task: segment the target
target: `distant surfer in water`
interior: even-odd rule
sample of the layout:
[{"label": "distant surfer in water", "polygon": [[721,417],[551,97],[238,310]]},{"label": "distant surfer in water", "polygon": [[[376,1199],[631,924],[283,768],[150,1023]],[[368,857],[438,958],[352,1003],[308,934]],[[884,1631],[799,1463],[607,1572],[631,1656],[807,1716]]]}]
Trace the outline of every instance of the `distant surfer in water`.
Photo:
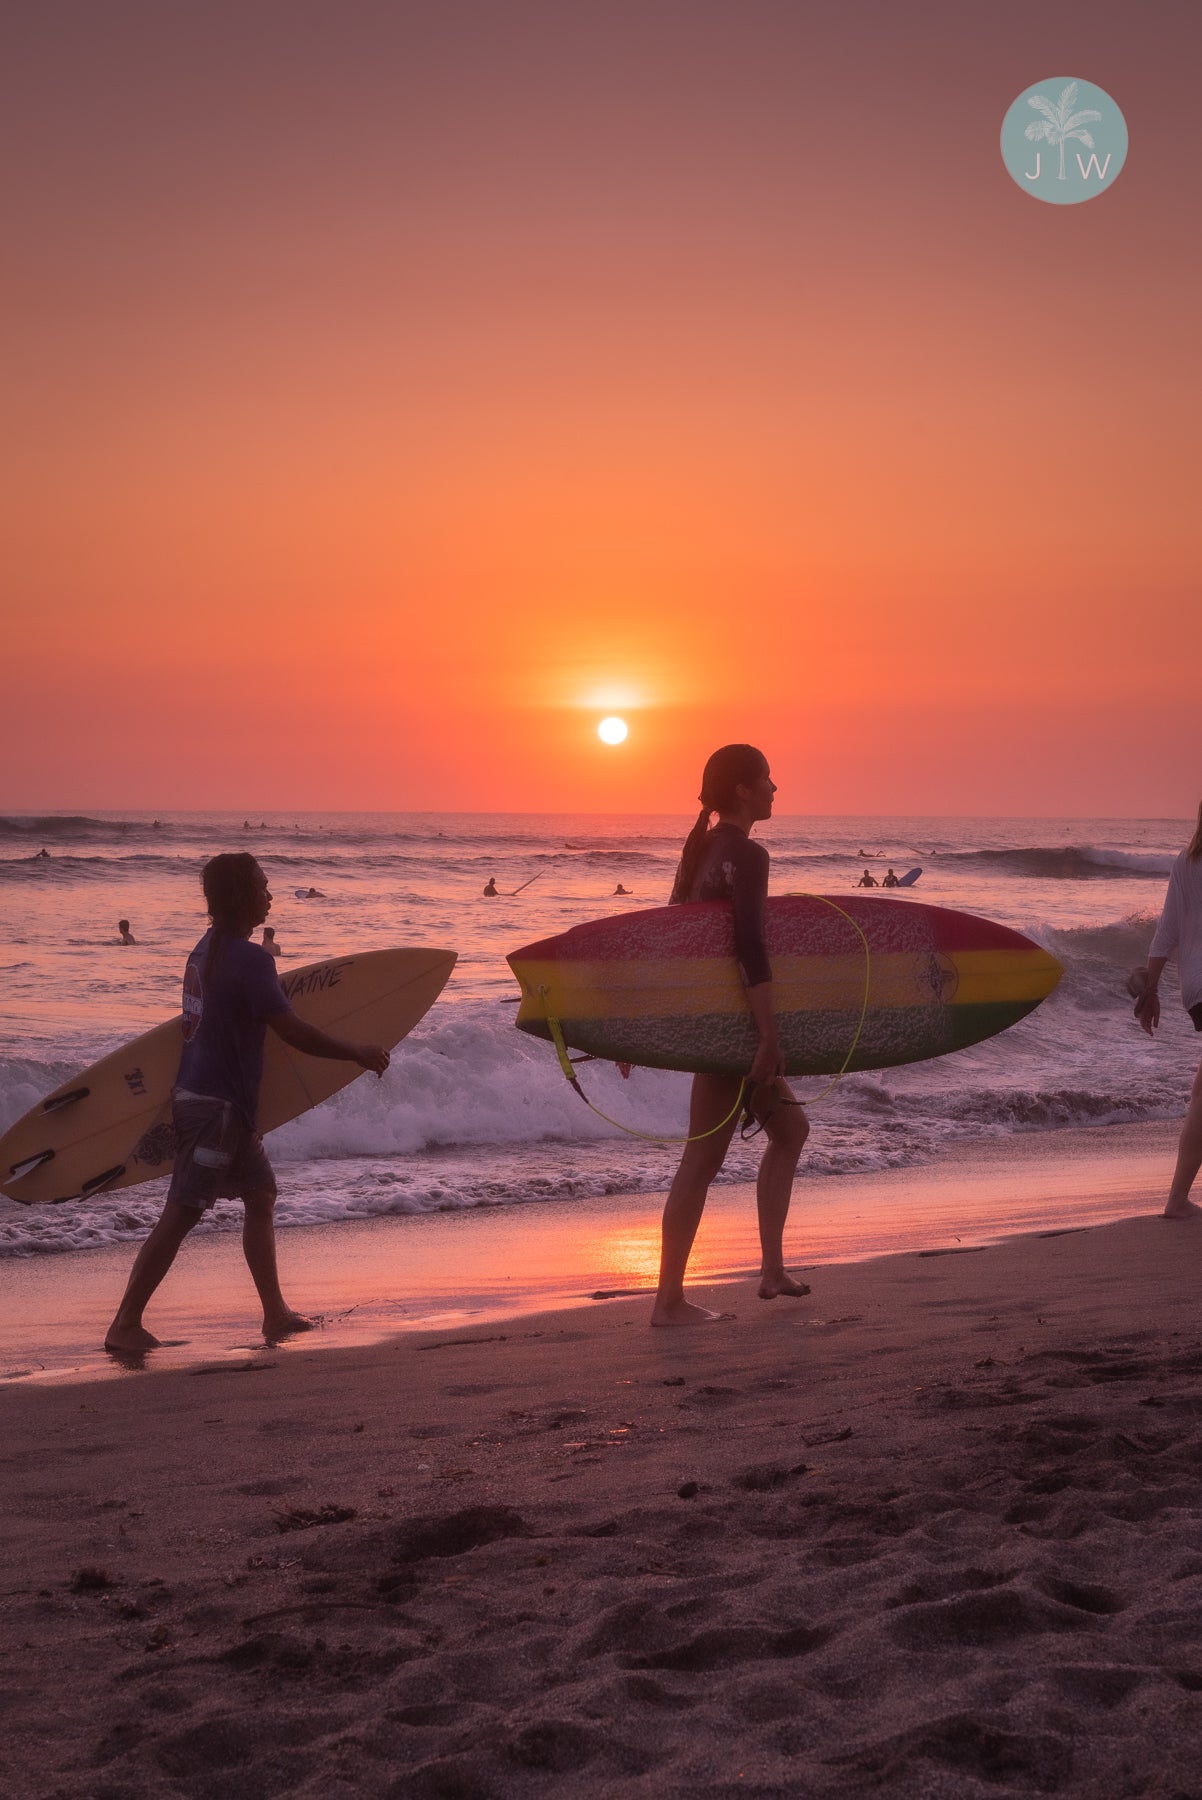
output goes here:
[{"label": "distant surfer in water", "polygon": [[104,1341],[106,1349],[131,1356],[155,1347],[158,1342],[142,1324],[143,1311],[170,1268],[183,1241],[218,1197],[242,1198],[244,1206],[243,1252],[263,1307],[263,1333],[270,1342],[311,1327],[312,1322],[287,1306],[278,1281],[273,1216],[276,1180],[255,1125],[267,1027],[304,1054],[355,1062],[381,1076],[389,1064],[389,1052],[380,1046],[350,1044],[297,1019],[281,987],[271,956],[248,939],[266,919],[272,901],[267,879],[253,855],[232,852],[214,857],[203,868],[202,884],[212,924],[188,958],[183,985],[183,1047],[172,1098],[175,1162],[164,1210],[137,1255],[124,1296]]},{"label": "distant surfer in water", "polygon": [[620,882],[616,885],[614,892],[613,897],[629,897],[631,890],[627,890]]},{"label": "distant surfer in water", "polygon": [[[757,1199],[762,1258],[759,1297],[804,1296],[810,1289],[786,1273],[783,1258],[783,1235],[796,1167],[810,1129],[805,1114],[783,1078],[784,1060],[778,1039],[771,970],[763,937],[769,863],[767,851],[748,837],[753,824],[770,818],[775,790],[764,754],[748,745],[728,745],[713,754],[704,768],[701,794],[701,813],[684,846],[670,903],[718,899],[731,902],[736,956],[759,1039],[747,1078],[747,1108],[762,1125],[768,1141],[758,1172]],[[693,1077],[688,1141],[670,1189],[663,1216],[660,1280],[650,1322],[656,1326],[683,1326],[710,1322],[722,1316],[685,1300],[683,1288],[686,1267],[710,1185],[721,1168],[736,1127],[740,1084],[736,1077],[699,1073]]]},{"label": "distant surfer in water", "polygon": [[274,927],[265,926],[262,935],[262,947],[274,958],[278,958],[281,953],[280,948],[276,942]]},{"label": "distant surfer in water", "polygon": [[874,888],[879,885],[877,881],[867,869],[865,869],[856,885],[862,888]]},{"label": "distant surfer in water", "polygon": [[[1167,961],[1176,955],[1182,1002],[1198,1032],[1202,1032],[1202,805],[1190,844],[1181,852],[1173,868],[1162,913],[1150,947],[1148,964],[1132,974],[1127,986],[1136,1000],[1135,1017],[1150,1037],[1160,1023],[1159,981]],[[1179,1141],[1177,1160],[1163,1216],[1174,1220],[1200,1215],[1202,1208],[1189,1197],[1191,1188],[1202,1164],[1202,1063],[1195,1076]]]},{"label": "distant surfer in water", "polygon": [[485,886],[482,891],[484,897],[498,897],[499,890],[497,889],[495,877],[490,876]]},{"label": "distant surfer in water", "polygon": [[120,919],[117,924],[119,935],[119,943],[123,945],[136,945],[136,940],[130,931],[130,923],[128,919]]},{"label": "distant surfer in water", "polygon": [[901,884],[892,867],[888,867],[885,875],[882,879],[881,885],[884,887],[895,887]]}]

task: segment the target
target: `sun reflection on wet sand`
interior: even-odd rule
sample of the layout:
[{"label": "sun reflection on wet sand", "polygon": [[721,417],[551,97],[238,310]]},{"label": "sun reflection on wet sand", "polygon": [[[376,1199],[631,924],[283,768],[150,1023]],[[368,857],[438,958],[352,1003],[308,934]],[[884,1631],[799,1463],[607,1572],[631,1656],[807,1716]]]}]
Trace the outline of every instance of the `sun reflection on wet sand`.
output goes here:
[{"label": "sun reflection on wet sand", "polygon": [[[339,1224],[280,1232],[280,1263],[289,1300],[322,1327],[293,1344],[266,1352],[256,1338],[253,1298],[237,1237],[220,1233],[189,1243],[158,1298],[152,1325],[168,1342],[153,1354],[153,1367],[186,1366],[255,1353],[274,1357],[367,1343],[404,1331],[506,1325],[520,1315],[593,1303],[655,1287],[662,1195],[615,1195],[602,1198]],[[799,1273],[832,1262],[987,1243],[1009,1234],[1055,1232],[1146,1212],[1156,1172],[1171,1166],[1175,1121],[1015,1138],[985,1157],[976,1145],[931,1165],[863,1178],[800,1180],[786,1237],[788,1264]],[[0,1260],[0,1380],[80,1379],[117,1373],[98,1345],[104,1324],[128,1271],[129,1247],[117,1244],[37,1263]],[[744,1184],[713,1188],[690,1264],[690,1285],[697,1288],[736,1277],[751,1281],[759,1263],[754,1189]]]}]

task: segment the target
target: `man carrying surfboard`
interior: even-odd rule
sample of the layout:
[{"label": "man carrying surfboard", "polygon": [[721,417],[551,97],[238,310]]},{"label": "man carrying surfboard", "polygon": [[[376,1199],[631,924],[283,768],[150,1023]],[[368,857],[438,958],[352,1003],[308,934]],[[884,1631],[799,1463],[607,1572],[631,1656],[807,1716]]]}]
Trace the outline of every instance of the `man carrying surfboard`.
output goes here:
[{"label": "man carrying surfboard", "polygon": [[[749,840],[751,825],[771,817],[775,788],[764,754],[750,745],[727,745],[710,756],[703,773],[700,816],[684,846],[670,901],[727,900],[732,906],[735,952],[759,1040],[746,1081],[746,1104],[768,1137],[757,1178],[757,1201],[762,1260],[758,1297],[803,1296],[811,1290],[786,1272],[783,1259],[783,1236],[795,1171],[809,1131],[806,1116],[783,1079],[784,1060],[777,1034],[771,969],[764,939],[764,903],[767,895],[769,859],[764,847]],[[688,1138],[663,1213],[660,1277],[650,1323],[656,1327],[708,1323],[722,1316],[685,1300],[683,1286],[687,1264],[710,1184],[720,1170],[734,1133],[745,1085],[733,1076],[699,1073],[693,1076]],[[718,822],[711,830],[709,820],[716,811]]]},{"label": "man carrying surfboard", "polygon": [[248,939],[267,917],[272,903],[267,878],[254,857],[245,852],[212,857],[202,872],[202,885],[212,924],[188,957],[183,986],[183,1048],[172,1098],[176,1152],[171,1184],[163,1212],[137,1255],[123,1298],[105,1339],[107,1350],[134,1355],[159,1343],[142,1324],[143,1311],[170,1268],[185,1237],[219,1197],[241,1198],[244,1205],[243,1251],[263,1307],[263,1332],[268,1341],[311,1328],[311,1321],[291,1309],[283,1298],[277,1273],[273,1213],[277,1190],[274,1174],[255,1125],[267,1028],[304,1054],[353,1062],[382,1076],[389,1063],[389,1051],[377,1045],[355,1045],[324,1033],[295,1015],[281,987],[271,954]]}]

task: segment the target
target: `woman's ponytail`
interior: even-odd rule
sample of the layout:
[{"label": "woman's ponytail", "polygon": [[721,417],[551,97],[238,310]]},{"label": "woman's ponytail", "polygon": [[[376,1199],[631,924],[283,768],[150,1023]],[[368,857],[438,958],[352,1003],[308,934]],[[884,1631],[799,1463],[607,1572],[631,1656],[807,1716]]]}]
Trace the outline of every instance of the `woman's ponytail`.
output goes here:
[{"label": "woman's ponytail", "polygon": [[688,900],[694,876],[704,850],[705,840],[708,834],[711,808],[703,803],[699,817],[684,843],[670,898],[670,904],[682,903]]},{"label": "woman's ponytail", "polygon": [[712,754],[705,765],[700,793],[701,813],[685,842],[672,890],[670,904],[688,901],[704,849],[711,814],[733,810],[738,802],[737,788],[741,785],[750,785],[766,771],[768,764],[762,752],[749,744],[725,745]]}]

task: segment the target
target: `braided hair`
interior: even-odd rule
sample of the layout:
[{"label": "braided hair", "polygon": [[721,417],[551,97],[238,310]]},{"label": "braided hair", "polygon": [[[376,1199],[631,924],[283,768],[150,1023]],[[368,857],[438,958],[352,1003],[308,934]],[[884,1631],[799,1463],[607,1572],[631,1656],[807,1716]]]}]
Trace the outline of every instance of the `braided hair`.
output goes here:
[{"label": "braided hair", "polygon": [[711,755],[704,768],[700,794],[701,812],[684,844],[670,899],[671,905],[687,901],[703,854],[711,815],[732,810],[738,805],[737,786],[751,784],[768,769],[767,758],[755,747],[745,744],[732,744],[721,747]]}]

